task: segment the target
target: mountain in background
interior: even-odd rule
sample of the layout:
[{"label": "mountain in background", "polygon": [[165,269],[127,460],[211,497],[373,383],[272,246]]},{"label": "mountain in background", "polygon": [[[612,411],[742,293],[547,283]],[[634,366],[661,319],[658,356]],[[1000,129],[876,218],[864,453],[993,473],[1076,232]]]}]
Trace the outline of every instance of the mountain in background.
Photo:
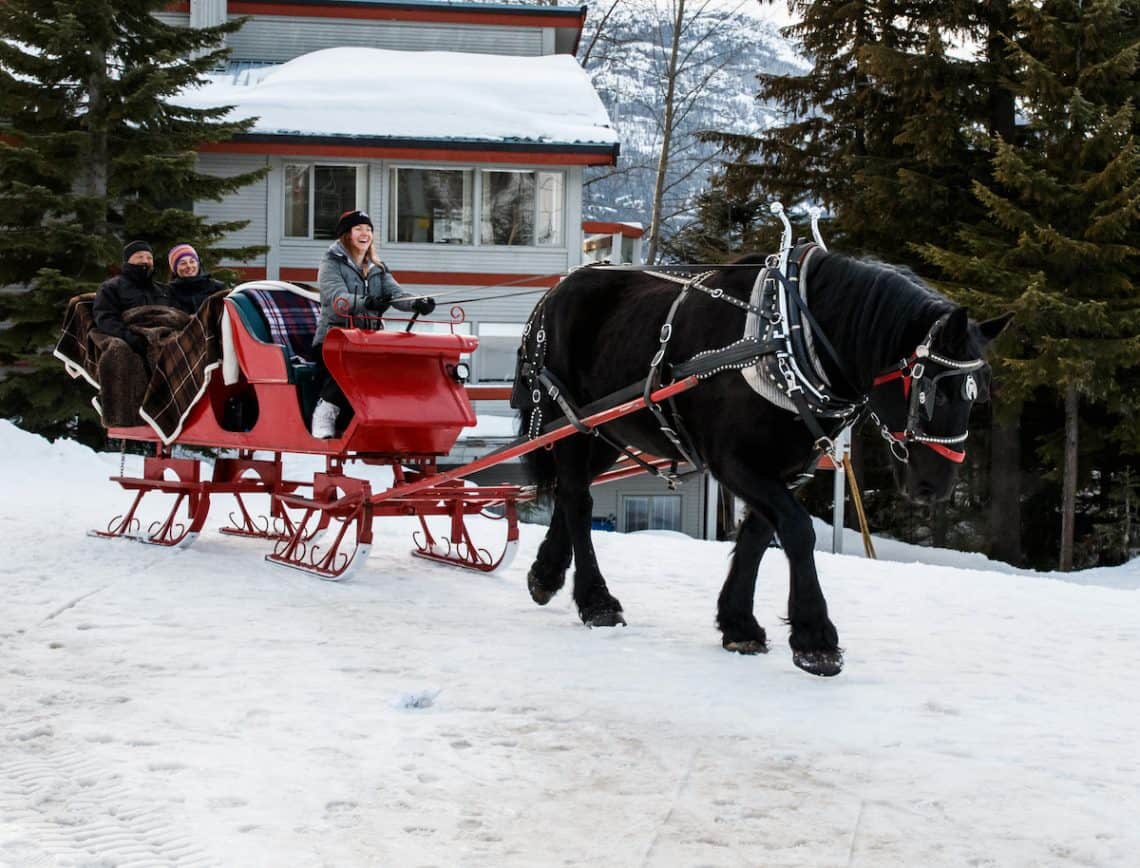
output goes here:
[{"label": "mountain in background", "polygon": [[[665,112],[665,87],[673,26],[670,5],[656,5],[650,0],[620,0],[603,24],[608,5],[604,2],[590,8],[578,55],[593,81],[621,138],[621,153],[617,167],[594,168],[587,172],[583,209],[585,219],[649,223]],[[700,142],[696,135],[703,130],[755,133],[776,121],[776,109],[755,99],[757,73],[802,73],[809,65],[773,24],[745,12],[706,8],[688,19],[682,31],[681,56],[690,53],[677,82],[679,120],[677,124],[663,212],[666,216],[666,237],[689,220],[689,205],[718,165],[718,146]]]}]

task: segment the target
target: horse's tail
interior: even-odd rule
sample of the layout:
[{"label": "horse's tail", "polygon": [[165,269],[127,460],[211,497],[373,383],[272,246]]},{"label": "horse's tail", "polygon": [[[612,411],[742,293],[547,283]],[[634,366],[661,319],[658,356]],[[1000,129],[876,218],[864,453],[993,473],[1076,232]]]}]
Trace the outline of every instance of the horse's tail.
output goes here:
[{"label": "horse's tail", "polygon": [[[549,422],[551,414],[544,411],[548,402],[544,395],[538,377],[546,355],[546,335],[543,310],[547,295],[535,307],[527,323],[517,352],[515,376],[509,405],[520,412],[519,437],[533,439],[541,434],[544,415]],[[556,477],[556,465],[549,449],[537,449],[522,455],[522,462],[529,478],[541,490],[552,490]]]}]

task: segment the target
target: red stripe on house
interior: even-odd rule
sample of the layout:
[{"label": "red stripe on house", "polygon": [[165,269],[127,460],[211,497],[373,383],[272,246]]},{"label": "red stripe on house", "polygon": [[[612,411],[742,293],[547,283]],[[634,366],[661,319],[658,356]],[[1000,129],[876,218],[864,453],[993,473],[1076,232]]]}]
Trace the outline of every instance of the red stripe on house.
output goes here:
[{"label": "red stripe on house", "polygon": [[[462,10],[443,8],[403,8],[378,5],[328,3],[317,5],[281,3],[230,2],[226,13],[234,15],[266,15],[315,18],[408,21],[426,21],[442,23],[527,27],[558,26],[584,26],[585,12],[578,9],[543,9],[530,14],[507,12],[500,10]],[[190,13],[190,2],[173,2],[166,7],[167,12]]]},{"label": "red stripe on house", "polygon": [[315,6],[281,3],[251,3],[236,2],[229,4],[227,11],[235,15],[266,15],[367,20],[418,21],[457,24],[476,24],[521,27],[541,27],[545,22],[549,27],[552,20],[565,19],[566,25],[577,25],[579,21],[578,10],[574,10],[574,14],[539,16],[498,11],[491,12],[465,11],[434,8],[420,9],[338,5]]},{"label": "red stripe on house", "polygon": [[582,221],[582,231],[592,234],[620,234],[626,237],[639,238],[643,236],[645,232],[644,228],[637,227],[626,223],[607,221]]},{"label": "red stripe on house", "polygon": [[464,387],[468,398],[473,401],[488,400],[509,400],[512,394],[513,388],[509,386],[490,386],[468,385]]},{"label": "red stripe on house", "polygon": [[[439,285],[484,287],[488,288],[535,287],[547,288],[553,286],[561,279],[562,275],[548,275],[496,273],[414,271],[395,268],[392,272],[401,284],[412,285]],[[317,281],[317,269],[281,267],[279,271],[279,279],[288,281],[311,282]],[[265,277],[265,269],[261,268],[260,275],[248,279],[257,279]],[[234,269],[245,273],[241,267]]]},{"label": "red stripe on house", "polygon": [[287,281],[295,281],[315,283],[317,279],[318,273],[317,269],[293,268],[279,268],[279,279]]},{"label": "red stripe on house", "polygon": [[392,270],[399,282],[406,284],[425,285],[456,285],[492,288],[531,287],[553,287],[564,276],[560,274],[537,275],[531,274],[448,272],[413,271],[397,268]]},{"label": "red stripe on house", "polygon": [[538,151],[462,150],[445,148],[366,146],[311,144],[292,142],[252,142],[230,141],[199,146],[199,152],[266,154],[319,157],[430,160],[450,162],[519,163],[546,165],[616,165],[616,157],[612,149],[555,153]]}]

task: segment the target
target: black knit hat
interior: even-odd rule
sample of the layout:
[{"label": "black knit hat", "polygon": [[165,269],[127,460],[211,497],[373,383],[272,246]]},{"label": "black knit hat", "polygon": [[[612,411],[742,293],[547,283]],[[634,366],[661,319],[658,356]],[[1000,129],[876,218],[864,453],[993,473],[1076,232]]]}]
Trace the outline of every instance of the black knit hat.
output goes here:
[{"label": "black knit hat", "polygon": [[339,219],[334,232],[334,236],[339,238],[348,232],[355,226],[365,224],[372,228],[374,228],[370,217],[367,212],[360,210],[351,210],[343,213]]},{"label": "black knit hat", "polygon": [[123,247],[122,258],[124,264],[128,263],[131,256],[135,253],[142,251],[153,253],[152,247],[148,242],[141,240],[136,240],[130,242]]}]

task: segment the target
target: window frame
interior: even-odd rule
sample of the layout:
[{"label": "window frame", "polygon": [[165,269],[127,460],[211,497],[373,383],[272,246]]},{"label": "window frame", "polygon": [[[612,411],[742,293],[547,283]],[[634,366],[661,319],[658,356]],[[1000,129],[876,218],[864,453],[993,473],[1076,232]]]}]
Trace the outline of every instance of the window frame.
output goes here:
[{"label": "window frame", "polygon": [[[460,164],[419,164],[387,163],[386,167],[385,180],[387,204],[385,211],[386,230],[384,242],[386,246],[405,248],[436,249],[443,247],[451,247],[467,249],[477,246],[477,231],[476,216],[478,212],[476,198],[477,171],[473,167]],[[456,244],[445,244],[441,242],[407,242],[395,240],[396,228],[399,222],[399,184],[398,175],[399,171],[427,171],[467,173],[471,174],[471,242]]]},{"label": "window frame", "polygon": [[[478,227],[479,231],[479,242],[481,246],[498,249],[523,249],[546,250],[565,248],[566,184],[566,172],[547,168],[538,168],[484,167],[479,170],[480,184],[479,183],[480,206]],[[534,198],[531,216],[531,226],[533,235],[536,239],[541,221],[541,185],[540,176],[545,175],[557,176],[561,201],[559,227],[559,241],[549,244],[541,244],[533,240],[531,244],[505,244],[483,243],[482,238],[483,225],[482,218],[483,203],[482,194],[484,189],[483,180],[488,175],[493,173],[522,175],[529,174],[534,176],[533,192]]]},{"label": "window frame", "polygon": [[[623,533],[638,532],[646,530],[662,530],[683,532],[684,522],[684,505],[682,495],[676,494],[630,494],[621,494],[620,505],[620,516],[621,524],[620,528]],[[657,528],[652,526],[653,510],[653,502],[658,499],[669,500],[676,506],[677,526]],[[630,530],[628,512],[631,501],[644,501],[648,523],[648,527]]]},{"label": "window frame", "polygon": [[[437,249],[443,246],[491,251],[559,252],[567,250],[568,196],[569,174],[563,167],[489,166],[485,164],[447,163],[434,163],[422,164],[400,161],[386,164],[385,182],[387,203],[385,218],[389,225],[384,238],[385,246],[407,249]],[[444,245],[437,242],[404,242],[393,240],[394,224],[398,219],[398,184],[395,173],[401,170],[453,171],[471,172],[472,241],[468,244]],[[482,242],[483,180],[486,172],[532,173],[535,177],[534,225],[537,234],[540,210],[539,175],[550,174],[559,176],[561,200],[559,210],[561,216],[559,238],[556,243],[519,245],[489,244]]]},{"label": "window frame", "polygon": [[[355,172],[355,199],[354,208],[367,211],[368,193],[368,162],[310,160],[291,160],[287,159],[282,161],[281,174],[282,203],[280,228],[283,241],[318,241],[324,243],[330,240],[315,238],[315,215],[316,193],[315,172],[316,168],[352,168]],[[306,166],[308,175],[307,236],[288,234],[288,207],[290,196],[286,183],[288,168],[298,166]]]}]

